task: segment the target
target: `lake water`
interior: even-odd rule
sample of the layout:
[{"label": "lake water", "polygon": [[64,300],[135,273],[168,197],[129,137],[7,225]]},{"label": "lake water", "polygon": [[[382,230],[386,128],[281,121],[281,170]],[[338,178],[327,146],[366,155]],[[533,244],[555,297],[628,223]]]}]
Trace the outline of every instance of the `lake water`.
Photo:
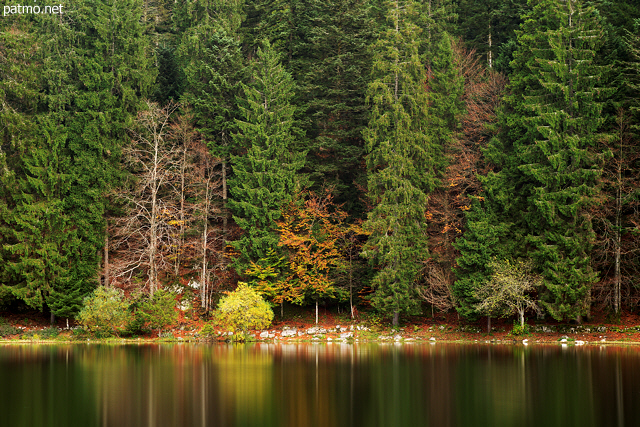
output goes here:
[{"label": "lake water", "polygon": [[463,345],[439,344],[290,344],[202,345],[198,344],[120,345],[79,344],[73,345],[0,345],[0,425],[13,426],[293,426],[297,427],[372,426],[564,426],[640,426],[640,347],[509,345]]}]

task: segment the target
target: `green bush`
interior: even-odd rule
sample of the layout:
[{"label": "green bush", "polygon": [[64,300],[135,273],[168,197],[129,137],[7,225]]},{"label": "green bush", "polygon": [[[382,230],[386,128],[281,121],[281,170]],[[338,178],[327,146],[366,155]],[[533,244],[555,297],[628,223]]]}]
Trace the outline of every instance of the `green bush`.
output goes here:
[{"label": "green bush", "polygon": [[35,330],[29,331],[25,333],[21,336],[22,339],[31,340],[42,340],[55,339],[59,334],[59,330],[55,327],[50,327],[40,330]]},{"label": "green bush", "polygon": [[176,323],[178,319],[178,313],[175,309],[176,303],[174,294],[163,289],[159,289],[154,294],[152,298],[148,298],[141,302],[136,314],[143,320],[148,327],[156,331],[160,334],[168,327]]},{"label": "green bush", "polygon": [[529,330],[529,325],[525,323],[523,326],[520,322],[514,321],[513,328],[511,332],[511,335],[516,336],[529,335],[530,331]]},{"label": "green bush", "polygon": [[100,337],[119,336],[122,329],[129,323],[131,316],[129,309],[129,302],[125,299],[122,291],[114,288],[107,288],[100,286],[88,297],[83,301],[83,307],[77,317],[77,321],[84,328],[95,335]]},{"label": "green bush", "polygon": [[2,318],[0,318],[0,337],[5,337],[17,334],[21,331],[19,329],[9,324],[8,324],[6,320]]},{"label": "green bush", "polygon": [[274,318],[274,314],[270,306],[257,292],[252,289],[245,283],[239,282],[237,289],[221,299],[217,310],[215,314],[215,322],[221,326],[227,328],[245,333],[250,329],[263,329],[269,326]]}]

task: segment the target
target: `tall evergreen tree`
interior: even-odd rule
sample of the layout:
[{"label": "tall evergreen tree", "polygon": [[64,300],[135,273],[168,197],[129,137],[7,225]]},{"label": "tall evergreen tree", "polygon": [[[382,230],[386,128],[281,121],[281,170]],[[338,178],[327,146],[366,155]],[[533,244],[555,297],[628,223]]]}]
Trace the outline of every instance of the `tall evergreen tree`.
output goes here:
[{"label": "tall evergreen tree", "polygon": [[[180,14],[186,16],[184,26],[189,22],[191,26],[184,31],[178,50],[179,61],[182,65],[185,78],[185,91],[181,100],[193,106],[196,129],[203,134],[213,154],[221,158],[222,192],[223,210],[226,214],[228,191],[229,160],[231,156],[238,153],[231,136],[235,126],[235,119],[239,118],[235,100],[240,93],[240,85],[245,79],[245,73],[238,30],[242,19],[242,1],[200,0],[183,5],[180,10]],[[227,217],[225,214],[223,228],[226,235]]]},{"label": "tall evergreen tree", "polygon": [[267,256],[270,249],[277,248],[279,237],[276,231],[276,222],[282,214],[282,209],[305,184],[297,172],[304,166],[304,154],[295,151],[293,107],[290,102],[294,94],[294,83],[291,76],[280,63],[277,53],[266,40],[263,48],[258,50],[256,61],[251,64],[252,80],[249,85],[243,85],[244,97],[239,98],[242,120],[237,121],[239,132],[233,135],[234,143],[246,150],[246,154],[233,157],[233,176],[230,182],[232,196],[229,202],[236,222],[246,233],[232,245],[241,253],[236,262],[236,267],[241,274],[249,267],[251,261],[255,262]]},{"label": "tall evergreen tree", "polygon": [[[593,9],[584,7],[576,0],[558,3],[550,0],[540,0],[533,3],[533,10],[526,15],[518,36],[519,46],[512,64],[514,68],[502,118],[503,133],[490,146],[487,154],[500,169],[497,174],[490,174],[484,181],[487,197],[493,205],[502,207],[501,220],[514,223],[513,229],[522,231],[522,239],[511,247],[523,247],[534,260],[544,279],[546,289],[541,301],[553,317],[558,319],[577,318],[587,313],[589,306],[589,290],[597,277],[590,264],[590,253],[594,235],[588,210],[597,191],[596,182],[602,168],[594,149],[596,136],[602,123],[600,99],[605,92],[600,86],[601,70],[593,64],[601,34],[597,16]],[[518,239],[519,233],[509,238]]]},{"label": "tall evergreen tree", "polygon": [[22,157],[21,168],[10,182],[16,187],[10,203],[11,209],[6,213],[5,220],[10,225],[8,242],[2,248],[10,254],[6,267],[13,282],[9,287],[13,294],[32,308],[43,310],[46,304],[53,314],[71,316],[79,310],[83,297],[93,289],[90,283],[74,280],[72,264],[72,254],[79,249],[79,242],[73,229],[73,222],[64,209],[63,197],[69,186],[68,166],[64,154],[65,135],[61,131],[59,125],[50,120],[39,119],[37,124],[39,129]]},{"label": "tall evergreen tree", "polygon": [[359,204],[360,193],[354,183],[364,187],[366,174],[362,160],[364,152],[363,130],[366,126],[368,117],[365,102],[365,93],[371,69],[371,55],[367,48],[375,40],[367,2],[360,0],[336,0],[324,1],[316,0],[308,4],[313,9],[308,36],[309,48],[305,54],[304,68],[300,70],[297,84],[302,94],[300,98],[305,115],[311,119],[307,121],[306,134],[309,139],[307,169],[316,187],[332,188],[337,202],[346,204],[346,209],[354,213],[362,208]]},{"label": "tall evergreen tree", "polygon": [[378,268],[372,283],[375,290],[372,299],[373,305],[382,312],[393,315],[393,324],[397,325],[400,312],[413,313],[419,308],[414,283],[427,254],[424,211],[426,207],[427,195],[437,184],[434,167],[435,148],[427,133],[428,98],[424,86],[426,75],[419,56],[420,30],[416,24],[417,6],[413,1],[388,1],[388,27],[374,46],[374,81],[369,85],[368,96],[372,106],[370,123],[365,132],[369,172],[368,185],[370,198],[375,205],[363,227],[372,233],[362,253]]},{"label": "tall evergreen tree", "polygon": [[[149,45],[142,22],[142,0],[108,0],[92,1],[78,0],[69,10],[70,20],[54,20],[52,24],[59,26],[51,52],[56,61],[51,61],[49,75],[60,72],[60,81],[53,80],[50,89],[50,110],[64,123],[66,130],[66,153],[69,158],[68,168],[69,186],[64,198],[64,208],[72,220],[80,243],[72,259],[74,281],[97,284],[106,227],[105,217],[109,204],[106,194],[116,184],[120,172],[118,167],[122,144],[127,137],[126,130],[140,106],[140,97],[148,95],[155,73],[151,66]],[[74,46],[69,56],[69,46]]]}]

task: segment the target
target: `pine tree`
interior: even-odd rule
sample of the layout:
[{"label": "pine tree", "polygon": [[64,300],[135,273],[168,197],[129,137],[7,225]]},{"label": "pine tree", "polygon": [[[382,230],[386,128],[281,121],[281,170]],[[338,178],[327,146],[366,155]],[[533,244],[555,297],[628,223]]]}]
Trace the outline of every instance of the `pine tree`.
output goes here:
[{"label": "pine tree", "polygon": [[503,167],[492,179],[489,197],[499,197],[506,211],[525,231],[522,241],[543,277],[546,289],[541,299],[546,309],[557,319],[580,318],[589,309],[589,291],[597,276],[590,264],[590,254],[594,236],[588,209],[592,204],[597,190],[596,180],[602,170],[594,148],[596,136],[603,121],[601,98],[606,92],[598,85],[602,70],[593,65],[601,34],[596,12],[589,8],[582,7],[577,0],[562,2],[539,0],[526,17],[519,33],[519,47],[515,55],[509,95],[506,99],[503,121],[504,130],[498,143],[492,146],[493,155]]},{"label": "pine tree", "polygon": [[65,134],[60,131],[59,123],[42,118],[37,121],[38,130],[28,145],[28,151],[23,153],[21,167],[14,179],[5,181],[5,185],[12,183],[16,190],[11,199],[9,210],[5,212],[4,219],[9,226],[8,240],[3,249],[9,254],[6,267],[13,284],[8,286],[13,294],[34,309],[42,310],[47,306],[54,314],[68,316],[75,314],[80,308],[83,297],[93,289],[87,282],[75,280],[71,254],[78,249],[79,241],[73,230],[73,222],[64,209],[63,196],[69,187],[68,165],[64,155]]},{"label": "pine tree", "polygon": [[307,169],[316,187],[331,188],[337,203],[345,203],[346,209],[353,212],[363,210],[358,204],[360,193],[354,183],[364,186],[366,170],[363,166],[364,144],[362,133],[368,121],[365,93],[371,69],[371,55],[367,48],[372,43],[374,35],[367,2],[360,0],[338,0],[324,1],[316,0],[309,3],[311,24],[307,36],[309,47],[304,53],[306,59],[302,62],[297,82],[300,92],[301,108],[309,119],[305,131],[309,139]]},{"label": "pine tree", "polygon": [[[235,120],[239,117],[236,105],[236,97],[240,95],[241,84],[245,79],[245,69],[241,52],[239,29],[242,19],[242,1],[199,0],[194,2],[184,3],[176,14],[183,17],[184,30],[177,53],[184,75],[184,92],[181,101],[192,106],[197,130],[203,134],[213,155],[223,159],[220,164],[222,180],[222,211],[227,214],[229,159],[239,153],[233,142],[232,133],[235,129]],[[227,215],[223,219],[224,234],[227,235]]]},{"label": "pine tree", "polygon": [[266,40],[263,48],[258,50],[257,59],[251,64],[252,76],[251,84],[243,85],[244,97],[239,99],[242,119],[237,121],[239,132],[233,135],[234,144],[247,150],[245,155],[233,157],[233,176],[230,181],[231,197],[229,203],[237,225],[246,232],[240,239],[232,243],[233,247],[241,253],[236,262],[236,268],[241,274],[249,267],[250,263],[266,257],[270,249],[277,248],[279,237],[276,231],[276,221],[280,218],[283,208],[304,185],[304,179],[297,175],[304,164],[303,153],[295,151],[293,107],[290,103],[294,93],[294,83],[290,74],[286,72],[280,63],[277,53]]},{"label": "pine tree", "polygon": [[398,317],[401,312],[412,313],[419,309],[414,284],[427,253],[424,212],[426,207],[427,195],[438,184],[434,169],[436,150],[427,133],[428,98],[424,86],[426,76],[419,55],[420,31],[415,23],[417,8],[415,2],[394,0],[388,3],[388,28],[374,46],[374,81],[369,85],[368,96],[372,107],[370,123],[365,132],[369,172],[368,185],[370,198],[375,205],[362,228],[372,232],[362,254],[378,268],[372,283],[375,291],[372,297],[373,305],[383,313],[392,314],[394,326],[398,324]]},{"label": "pine tree", "polygon": [[[140,97],[148,94],[155,76],[151,67],[149,43],[141,21],[143,9],[141,0],[116,1],[112,0],[88,1],[80,0],[73,8],[69,8],[75,23],[73,27],[59,29],[62,35],[67,30],[66,38],[59,38],[58,43],[68,43],[74,46],[73,55],[68,59],[63,55],[70,48],[57,45],[54,51],[61,60],[60,64],[52,63],[52,72],[59,68],[67,80],[60,82],[60,86],[71,83],[72,88],[66,98],[58,101],[55,113],[63,117],[67,133],[66,153],[70,158],[69,166],[70,186],[64,198],[66,212],[71,216],[78,236],[82,243],[74,258],[72,265],[76,272],[76,280],[95,283],[105,239],[106,222],[105,217],[110,206],[106,194],[117,182],[120,176],[119,165],[121,148],[127,136],[126,130],[140,106]],[[58,24],[65,27],[65,21]]]}]

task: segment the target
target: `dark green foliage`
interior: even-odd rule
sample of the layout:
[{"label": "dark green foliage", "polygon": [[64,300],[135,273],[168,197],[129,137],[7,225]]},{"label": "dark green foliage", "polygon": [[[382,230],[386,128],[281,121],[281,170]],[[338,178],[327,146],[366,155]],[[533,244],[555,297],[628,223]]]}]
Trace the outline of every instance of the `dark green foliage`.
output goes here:
[{"label": "dark green foliage", "polygon": [[91,295],[84,300],[83,306],[76,319],[82,327],[99,337],[119,336],[120,334],[129,323],[131,319],[131,314],[129,311],[129,302],[125,299],[124,294],[120,289],[99,286]]},{"label": "dark green foliage", "polygon": [[383,313],[394,316],[394,325],[397,325],[399,313],[415,313],[419,307],[414,284],[423,262],[427,257],[427,251],[424,213],[428,194],[437,184],[434,168],[438,151],[427,134],[428,100],[423,84],[426,76],[418,54],[420,32],[415,23],[418,11],[415,2],[388,2],[388,27],[374,47],[374,80],[369,86],[368,95],[372,108],[369,125],[365,132],[368,156],[369,177],[368,181],[369,195],[374,206],[362,228],[372,233],[362,253],[379,269],[371,282],[375,291],[372,297],[372,304]]},{"label": "dark green foliage", "polygon": [[192,106],[197,128],[205,137],[213,153],[225,159],[237,151],[232,145],[232,132],[235,128],[234,120],[238,117],[235,98],[239,93],[244,74],[239,42],[233,35],[216,26],[203,24],[189,29],[183,36],[178,52],[185,76],[185,92],[182,100]]},{"label": "dark green foliage", "polygon": [[32,308],[43,310],[45,303],[56,315],[67,316],[75,314],[79,309],[84,295],[92,289],[83,289],[82,283],[73,281],[70,256],[79,242],[72,231],[71,219],[64,211],[62,197],[69,187],[68,165],[63,154],[64,136],[53,121],[39,120],[40,130],[28,141],[29,151],[23,154],[19,174],[5,184],[15,186],[4,219],[8,226],[4,248],[7,254],[6,270],[11,283],[8,287],[14,295]]},{"label": "dark green foliage", "polygon": [[594,63],[601,33],[596,14],[573,0],[560,4],[547,0],[537,2],[525,19],[519,34],[519,47],[515,56],[513,73],[503,121],[504,130],[499,144],[494,144],[493,156],[503,168],[492,182],[491,197],[514,198],[510,205],[518,204],[521,208],[508,211],[520,217],[526,233],[521,244],[526,244],[538,270],[542,273],[547,291],[543,296],[544,306],[557,319],[577,317],[586,313],[590,288],[597,277],[590,264],[590,252],[594,237],[588,210],[597,191],[596,180],[601,170],[601,164],[594,150],[596,135],[603,122],[601,97],[608,92],[600,86],[602,71]]},{"label": "dark green foliage", "polygon": [[521,17],[529,8],[526,0],[459,0],[459,27],[460,34],[467,45],[474,49],[483,56],[488,66],[493,67],[502,72],[508,72],[512,54],[516,41],[515,31],[523,21]]},{"label": "dark green foliage", "polygon": [[180,68],[176,54],[175,49],[170,47],[164,47],[158,50],[157,58],[158,64],[158,75],[155,83],[155,87],[153,96],[153,100],[161,105],[165,105],[168,101],[173,101],[177,102],[181,96],[184,84],[183,79],[183,74]]},{"label": "dark green foliage", "polygon": [[305,10],[309,20],[308,32],[305,36],[308,42],[302,55],[293,58],[299,92],[298,101],[306,119],[305,125],[306,135],[309,139],[307,169],[316,189],[331,188],[338,203],[346,203],[346,209],[352,211],[363,209],[358,204],[359,193],[354,182],[364,187],[365,169],[362,160],[364,148],[362,133],[368,118],[365,103],[365,93],[371,69],[371,54],[367,48],[374,40],[373,25],[369,15],[368,2],[360,0],[333,0],[329,1],[310,1]]},{"label": "dark green foliage", "polygon": [[230,182],[232,195],[229,205],[233,212],[235,221],[246,233],[232,245],[241,253],[235,265],[241,275],[249,266],[251,261],[256,261],[267,256],[269,249],[276,248],[279,240],[275,222],[280,218],[283,208],[304,185],[303,177],[297,175],[304,163],[304,153],[295,152],[293,107],[290,103],[294,88],[293,80],[280,64],[277,53],[266,41],[263,49],[259,49],[256,60],[252,64],[252,83],[243,87],[244,97],[239,100],[242,120],[237,121],[239,132],[233,135],[234,143],[246,151],[245,155],[233,157],[233,177]]},{"label": "dark green foliage", "polygon": [[464,317],[470,320],[474,320],[478,314],[475,308],[478,302],[477,294],[487,283],[493,273],[490,264],[495,257],[502,258],[511,255],[509,244],[514,228],[505,218],[495,213],[491,208],[476,199],[466,216],[467,223],[464,235],[456,240],[454,246],[461,254],[456,260],[457,265],[456,274],[457,279],[452,288],[452,292],[457,305],[458,312]]},{"label": "dark green foliage", "polygon": [[464,90],[464,80],[457,68],[454,59],[452,40],[448,33],[443,32],[436,43],[432,46],[429,58],[426,83],[428,95],[428,132],[431,142],[431,155],[434,160],[430,174],[440,177],[444,174],[447,163],[445,154],[453,144],[453,139],[460,129],[460,118],[464,110],[462,98]]},{"label": "dark green foliage", "polygon": [[159,289],[154,292],[153,296],[142,301],[139,305],[137,313],[140,317],[151,329],[156,330],[160,333],[169,326],[175,323],[178,319],[178,313],[175,308],[176,302],[175,295],[164,289]]}]

